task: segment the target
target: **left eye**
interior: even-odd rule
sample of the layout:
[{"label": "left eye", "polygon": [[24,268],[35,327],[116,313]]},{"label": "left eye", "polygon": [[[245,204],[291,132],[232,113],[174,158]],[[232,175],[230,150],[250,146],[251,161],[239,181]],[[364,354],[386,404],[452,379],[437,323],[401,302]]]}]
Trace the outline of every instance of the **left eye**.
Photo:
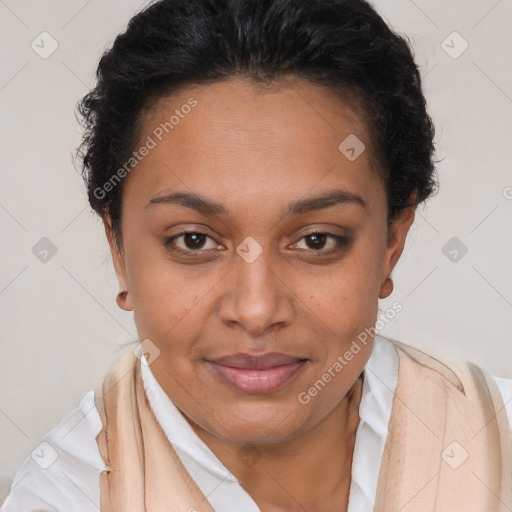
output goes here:
[{"label": "left eye", "polygon": [[[301,240],[305,240],[307,245],[306,250],[323,254],[328,254],[340,250],[343,246],[347,245],[348,241],[346,237],[332,234],[327,232],[312,232],[302,237]],[[332,241],[330,249],[323,250],[328,239]]]}]

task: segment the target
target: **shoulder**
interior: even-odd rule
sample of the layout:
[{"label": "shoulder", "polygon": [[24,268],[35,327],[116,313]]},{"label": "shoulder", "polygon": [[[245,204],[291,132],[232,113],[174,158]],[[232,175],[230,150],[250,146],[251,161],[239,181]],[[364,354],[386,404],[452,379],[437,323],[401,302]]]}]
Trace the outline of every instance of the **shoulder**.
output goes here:
[{"label": "shoulder", "polygon": [[512,379],[508,379],[492,376],[496,382],[501,393],[509,421],[509,424],[512,431]]},{"label": "shoulder", "polygon": [[430,351],[425,352],[414,347],[391,339],[387,339],[395,348],[399,352],[406,355],[414,361],[419,364],[418,368],[424,368],[431,373],[441,377],[445,382],[450,383],[449,388],[456,389],[460,391],[464,389],[461,379],[462,377],[465,384],[469,384],[469,375],[478,375],[480,380],[476,380],[479,386],[486,380],[488,385],[495,383],[496,387],[495,398],[498,393],[502,400],[501,406],[499,400],[494,399],[496,408],[496,415],[501,409],[505,409],[507,419],[510,433],[510,441],[512,446],[512,379],[501,378],[489,374],[482,368],[468,361],[460,359],[453,359],[453,357],[442,353]]},{"label": "shoulder", "polygon": [[94,391],[89,391],[82,399],[77,407],[57,425],[43,437],[41,441],[26,458],[18,469],[11,485],[10,493],[1,508],[1,512],[58,511],[80,510],[84,512],[99,510],[99,476],[104,466],[95,438],[101,429],[101,421],[95,403]]}]

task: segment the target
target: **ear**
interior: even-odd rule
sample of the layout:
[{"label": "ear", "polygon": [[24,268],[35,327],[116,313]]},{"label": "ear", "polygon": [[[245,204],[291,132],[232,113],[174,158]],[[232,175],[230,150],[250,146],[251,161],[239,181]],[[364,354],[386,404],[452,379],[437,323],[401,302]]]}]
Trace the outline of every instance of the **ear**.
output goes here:
[{"label": "ear", "polygon": [[133,304],[127,283],[127,277],[123,254],[116,241],[114,235],[110,216],[107,213],[103,219],[106,236],[110,247],[113,262],[119,286],[119,292],[117,298],[117,302],[120,308],[126,311],[133,311]]},{"label": "ear", "polygon": [[415,217],[416,205],[412,205],[402,210],[392,222],[389,228],[387,243],[383,262],[381,286],[380,291],[379,298],[385,298],[391,294],[393,288],[393,284],[390,278],[390,274],[398,261],[403,251],[407,235]]}]

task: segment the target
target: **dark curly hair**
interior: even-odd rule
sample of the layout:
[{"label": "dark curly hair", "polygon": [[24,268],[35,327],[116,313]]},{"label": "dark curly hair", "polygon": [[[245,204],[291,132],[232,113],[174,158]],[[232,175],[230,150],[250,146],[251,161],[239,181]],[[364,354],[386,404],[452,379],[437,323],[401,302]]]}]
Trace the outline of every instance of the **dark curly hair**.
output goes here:
[{"label": "dark curly hair", "polygon": [[90,205],[102,218],[108,213],[111,217],[114,233],[118,241],[122,240],[120,228],[122,185],[111,187],[104,186],[131,155],[138,140],[141,114],[149,103],[175,92],[189,84],[207,84],[233,77],[244,77],[263,85],[289,77],[297,77],[327,88],[343,99],[356,98],[372,139],[375,157],[387,190],[389,222],[412,201],[419,204],[434,193],[437,187],[434,156],[434,126],[426,110],[426,102],[421,90],[421,78],[407,40],[392,31],[369,3],[363,0],[161,0],[147,7],[131,19],[125,32],[117,36],[111,49],[103,54],[97,70],[97,85],[77,105],[86,131],[78,151],[83,163],[82,174],[87,186]]}]

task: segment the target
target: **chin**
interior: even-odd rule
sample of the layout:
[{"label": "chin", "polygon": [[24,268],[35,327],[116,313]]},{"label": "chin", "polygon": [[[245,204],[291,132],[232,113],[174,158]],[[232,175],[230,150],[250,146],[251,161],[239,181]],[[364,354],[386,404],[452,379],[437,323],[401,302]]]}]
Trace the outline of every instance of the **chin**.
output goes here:
[{"label": "chin", "polygon": [[[263,405],[254,403],[240,407],[227,407],[219,422],[226,429],[218,433],[218,423],[212,425],[217,432],[213,435],[223,438],[226,442],[244,444],[250,443],[257,444],[273,444],[285,441],[294,437],[307,429],[305,425],[307,418],[303,417],[295,404],[287,407],[283,404],[276,403]],[[229,422],[223,421],[229,418]]]}]

